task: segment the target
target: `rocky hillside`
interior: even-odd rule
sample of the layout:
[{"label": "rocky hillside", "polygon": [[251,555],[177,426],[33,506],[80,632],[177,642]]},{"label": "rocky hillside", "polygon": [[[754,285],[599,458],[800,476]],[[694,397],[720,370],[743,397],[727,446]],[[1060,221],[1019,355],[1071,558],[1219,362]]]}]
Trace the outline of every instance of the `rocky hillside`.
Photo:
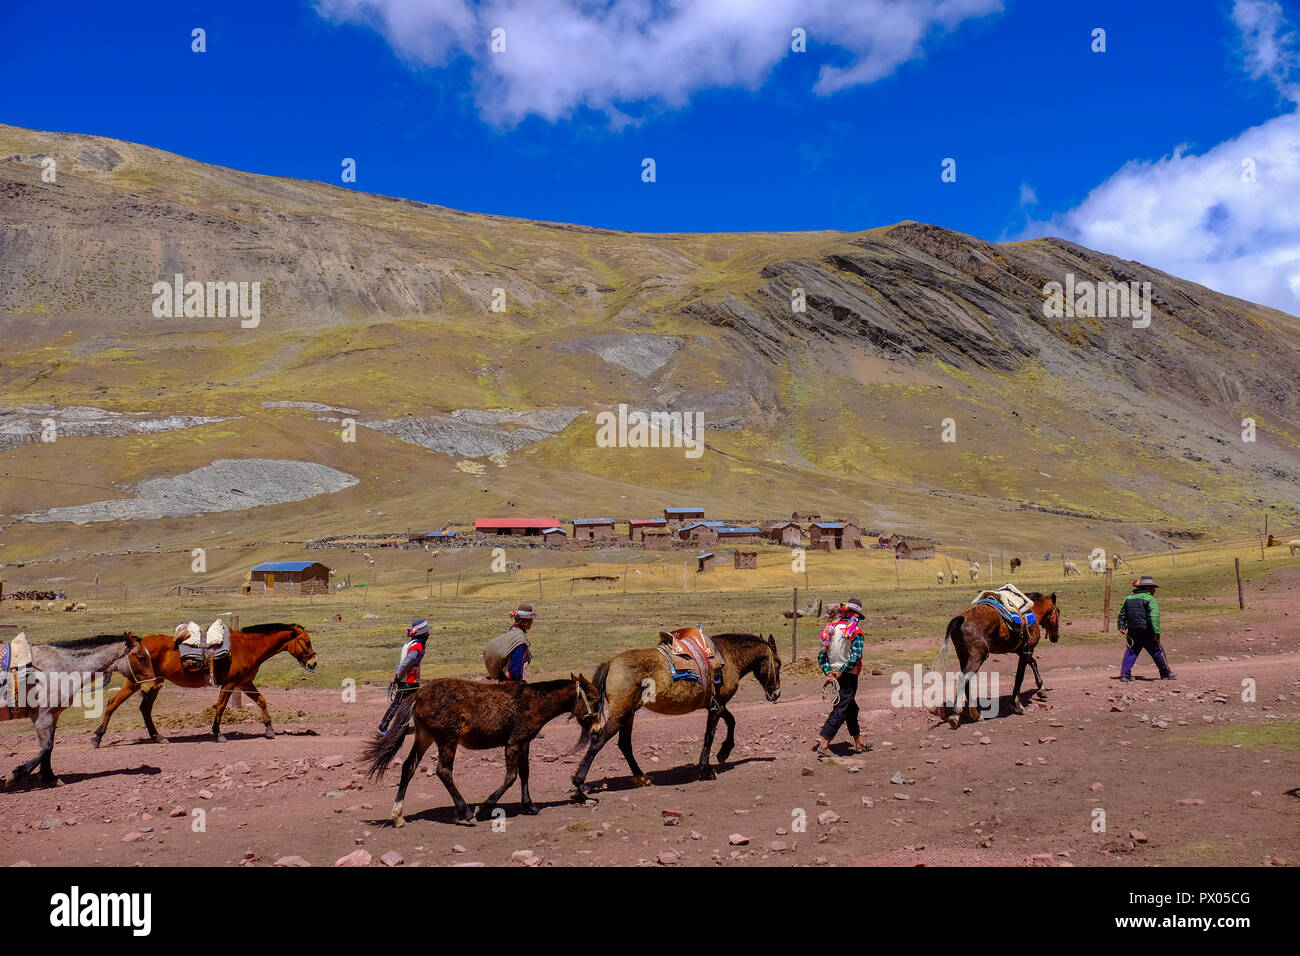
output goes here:
[{"label": "rocky hillside", "polygon": [[[993,244],[918,222],[854,233],[642,235],[478,215],[319,184],[240,173],[121,141],[0,127],[0,466],[1,560],[66,547],[69,528],[108,542],[212,532],[301,538],[371,524],[434,528],[449,513],[650,513],[684,496],[719,513],[773,516],[808,508],[948,540],[986,540],[991,530],[1018,542],[1081,546],[1100,536],[1138,546],[1186,532],[1255,527],[1270,505],[1278,527],[1300,516],[1300,320],[1062,240]],[[692,460],[679,449],[599,447],[595,414],[618,407],[702,413],[708,452]],[[1135,329],[1128,317],[1045,316],[1045,287],[1050,283],[1150,283],[1150,326]],[[158,317],[154,283],[259,282],[257,325],[227,315]],[[242,459],[258,460],[241,498],[213,490]],[[1082,515],[1075,523],[1026,523],[1022,502]],[[42,181],[44,158],[56,160],[57,181]],[[1244,418],[1254,419],[1256,441],[1243,441]],[[313,486],[307,465],[329,478]]]}]

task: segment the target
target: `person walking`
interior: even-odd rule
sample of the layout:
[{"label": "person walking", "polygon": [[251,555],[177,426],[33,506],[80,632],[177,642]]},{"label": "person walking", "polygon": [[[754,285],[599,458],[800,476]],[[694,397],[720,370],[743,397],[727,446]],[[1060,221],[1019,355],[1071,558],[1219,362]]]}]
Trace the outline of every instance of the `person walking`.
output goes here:
[{"label": "person walking", "polygon": [[378,731],[379,735],[385,735],[392,719],[402,701],[419,689],[420,671],[419,666],[425,651],[425,644],[429,631],[428,621],[424,619],[416,619],[406,633],[407,639],[402,648],[394,679],[390,684],[390,705],[379,724]]},{"label": "person walking", "polygon": [[815,748],[818,755],[824,757],[830,756],[829,745],[842,725],[846,725],[854,743],[854,752],[870,751],[872,744],[862,740],[858,718],[859,708],[856,700],[864,643],[864,635],[859,625],[863,615],[861,603],[858,599],[852,599],[839,607],[835,615],[822,631],[818,662],[828,682],[835,681],[838,691],[837,698],[830,714],[824,724]]},{"label": "person walking", "polygon": [[1131,671],[1141,652],[1145,650],[1156,663],[1161,679],[1176,679],[1177,675],[1169,666],[1160,638],[1161,634],[1160,611],[1154,594],[1158,586],[1151,576],[1142,576],[1133,582],[1133,591],[1122,604],[1118,616],[1118,629],[1126,638],[1126,650],[1122,661],[1120,681],[1133,681]]}]

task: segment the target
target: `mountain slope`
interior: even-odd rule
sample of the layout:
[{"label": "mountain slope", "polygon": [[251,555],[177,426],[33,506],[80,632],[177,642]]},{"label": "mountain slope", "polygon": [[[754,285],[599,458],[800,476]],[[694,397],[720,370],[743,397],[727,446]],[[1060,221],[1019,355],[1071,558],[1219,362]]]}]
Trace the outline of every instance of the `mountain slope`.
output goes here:
[{"label": "mountain slope", "polygon": [[[340,492],[213,517],[87,525],[79,534],[117,542],[220,528],[242,538],[276,528],[297,539],[356,527],[434,527],[448,518],[502,512],[648,514],[683,496],[726,516],[769,517],[809,508],[956,541],[997,533],[1059,551],[1063,533],[1150,544],[1148,532],[1255,527],[1260,507],[1275,506],[1275,524],[1296,520],[1300,448],[1300,323],[1295,318],[1058,239],[997,245],[917,222],[858,233],[643,235],[477,215],[318,184],[240,173],[120,141],[0,127],[0,327],[5,343],[0,406],[87,406],[115,412],[228,419],[164,432],[0,444],[1,498],[10,549],[35,555],[55,546],[70,525],[24,523],[18,516],[127,495],[139,481],[182,474],[223,459],[276,457],[322,464],[360,479]],[[702,412],[710,453],[692,460],[677,450],[597,447],[595,413],[618,405]],[[155,318],[151,287],[179,273],[188,280],[260,282],[261,323],[246,330],[233,318]],[[1045,318],[1043,288],[1074,280],[1151,283],[1151,326],[1136,330],[1127,318]],[[1024,501],[1108,520],[1101,528],[1007,519]],[[340,418],[358,421],[356,443],[339,441]],[[40,160],[57,159],[57,183],[42,183]],[[1242,418],[1256,420],[1257,442],[1242,442]],[[957,441],[940,440],[949,418]],[[800,288],[807,310],[791,308]]]}]

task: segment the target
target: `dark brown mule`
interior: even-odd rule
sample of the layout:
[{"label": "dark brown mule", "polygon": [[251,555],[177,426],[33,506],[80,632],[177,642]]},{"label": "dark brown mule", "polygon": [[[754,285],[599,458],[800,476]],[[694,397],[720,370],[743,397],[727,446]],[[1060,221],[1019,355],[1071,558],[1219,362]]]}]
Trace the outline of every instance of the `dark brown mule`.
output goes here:
[{"label": "dark brown mule", "polygon": [[585,744],[596,717],[596,687],[582,675],[566,679],[532,683],[513,681],[489,682],[447,678],[431,680],[402,702],[386,734],[368,743],[363,752],[371,778],[382,777],[408,733],[408,721],[414,716],[415,741],[402,769],[402,775],[391,817],[396,827],[404,826],[403,805],[408,785],[428,747],[435,742],[438,748],[438,776],[454,801],[458,822],[473,823],[475,816],[462,797],[452,778],[457,747],[479,750],[505,747],[506,776],[502,784],[478,809],[478,819],[485,819],[517,778],[521,786],[521,813],[537,814],[529,792],[529,750],[532,741],[547,723],[566,712],[583,728],[578,746]]},{"label": "dark brown mule", "polygon": [[[949,622],[940,654],[944,655],[950,639],[956,650],[961,670],[953,703],[954,713],[947,718],[953,729],[959,726],[963,699],[969,699],[968,687],[989,654],[1017,653],[1019,660],[1013,694],[1013,705],[1016,713],[1023,714],[1025,710],[1020,698],[1021,687],[1027,665],[1032,667],[1036,682],[1035,698],[1044,699],[1045,690],[1033,652],[1044,630],[1052,644],[1059,640],[1059,611],[1055,593],[1048,595],[1033,591],[1025,595],[1033,602],[1033,612],[1038,621],[1029,630],[1027,641],[1019,630],[1015,634],[995,609],[987,605],[973,604]],[[969,705],[968,714],[972,722],[980,719],[979,710]]]},{"label": "dark brown mule", "polygon": [[[231,661],[221,688],[212,727],[213,736],[218,743],[227,740],[220,732],[220,724],[230,696],[236,691],[247,693],[260,707],[264,723],[264,737],[275,737],[267,702],[253,682],[261,665],[274,655],[287,650],[307,671],[315,670],[316,656],[307,630],[298,624],[270,623],[231,632]],[[155,634],[142,638],[152,660],[153,668],[160,680],[147,683],[129,680],[109,704],[92,738],[95,748],[100,745],[114,711],[138,690],[142,690],[140,709],[149,737],[153,742],[166,743],[167,739],[159,733],[152,720],[152,709],[164,679],[182,687],[201,688],[210,686],[208,671],[190,672],[182,668],[175,635]]]},{"label": "dark brown mule", "polygon": [[[673,680],[663,653],[655,648],[626,650],[598,667],[593,679],[599,693],[599,718],[586,754],[573,777],[575,802],[589,799],[584,790],[585,778],[597,754],[616,733],[636,786],[652,786],[652,781],[639,768],[632,749],[631,738],[634,716],[640,707],[663,714],[685,714],[707,706],[708,696],[703,685],[687,680]],[[779,700],[781,661],[773,638],[747,634],[725,634],[710,637],[724,660],[722,685],[716,690],[718,709],[709,710],[698,768],[700,779],[716,779],[709,757],[719,717],[727,724],[727,736],[717,754],[718,763],[724,763],[734,747],[735,718],[726,707],[745,675],[754,673],[766,692],[769,702]]]},{"label": "dark brown mule", "polygon": [[[31,718],[37,733],[40,749],[37,756],[13,769],[3,780],[4,789],[10,789],[39,766],[42,785],[47,787],[63,785],[52,770],[51,761],[56,728],[61,712],[79,701],[86,710],[93,706],[114,672],[122,674],[126,680],[150,684],[155,680],[150,658],[139,638],[129,631],[77,640],[31,645],[33,680],[39,682],[39,688],[24,685],[21,692],[29,706],[15,706],[22,701],[7,700],[12,684],[4,693],[8,706],[0,707],[0,720]],[[104,683],[98,684],[97,675],[104,675]]]}]

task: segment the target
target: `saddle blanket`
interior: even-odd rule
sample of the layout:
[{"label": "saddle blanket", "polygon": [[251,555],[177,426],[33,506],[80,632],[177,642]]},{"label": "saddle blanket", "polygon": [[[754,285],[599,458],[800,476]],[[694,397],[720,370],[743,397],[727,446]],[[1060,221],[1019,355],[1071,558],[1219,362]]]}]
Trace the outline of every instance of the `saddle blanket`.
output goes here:
[{"label": "saddle blanket", "polygon": [[701,682],[701,674],[714,673],[714,682],[719,683],[721,678],[720,671],[723,661],[715,645],[697,627],[686,627],[668,631],[660,631],[659,650],[665,655],[673,680],[683,679]]},{"label": "saddle blanket", "polygon": [[994,608],[1009,625],[1017,628],[1023,625],[1028,628],[1038,622],[1033,612],[1033,602],[1022,592],[1010,583],[998,589],[981,591],[971,603],[978,605],[986,605]]}]

